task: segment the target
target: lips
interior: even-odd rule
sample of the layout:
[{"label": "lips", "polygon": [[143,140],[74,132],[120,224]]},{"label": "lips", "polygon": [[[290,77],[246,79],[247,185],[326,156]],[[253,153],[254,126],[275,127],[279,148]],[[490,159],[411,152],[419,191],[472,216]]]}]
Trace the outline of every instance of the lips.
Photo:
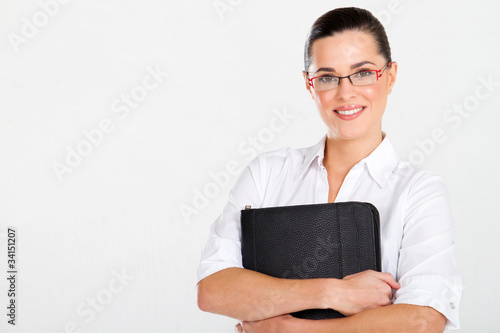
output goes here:
[{"label": "lips", "polygon": [[334,110],[335,114],[340,118],[344,120],[351,120],[357,118],[366,108],[365,106],[359,105],[345,105],[347,106],[342,106],[335,109]]}]

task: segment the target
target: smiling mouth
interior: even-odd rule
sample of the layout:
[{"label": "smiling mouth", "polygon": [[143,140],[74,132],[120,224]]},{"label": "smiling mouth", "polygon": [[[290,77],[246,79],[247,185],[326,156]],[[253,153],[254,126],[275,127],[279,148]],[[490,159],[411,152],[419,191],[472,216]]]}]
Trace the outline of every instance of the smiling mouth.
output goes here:
[{"label": "smiling mouth", "polygon": [[341,115],[352,115],[357,113],[363,110],[366,107],[360,107],[355,109],[343,111],[339,110],[333,110],[337,113]]}]

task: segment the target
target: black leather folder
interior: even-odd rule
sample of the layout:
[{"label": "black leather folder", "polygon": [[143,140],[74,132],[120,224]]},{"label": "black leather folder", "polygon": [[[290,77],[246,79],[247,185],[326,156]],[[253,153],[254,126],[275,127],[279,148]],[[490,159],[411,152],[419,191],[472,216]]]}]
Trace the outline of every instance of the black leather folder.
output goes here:
[{"label": "black leather folder", "polygon": [[[264,208],[252,208],[248,206],[241,213],[243,267],[279,278],[295,279],[334,278],[340,279],[346,276],[369,269],[381,271],[380,236],[379,214],[375,206],[369,203],[359,202],[342,202],[336,203],[301,205]],[[344,317],[341,313],[332,309],[310,309],[291,314],[296,317],[307,319],[323,319]]]}]

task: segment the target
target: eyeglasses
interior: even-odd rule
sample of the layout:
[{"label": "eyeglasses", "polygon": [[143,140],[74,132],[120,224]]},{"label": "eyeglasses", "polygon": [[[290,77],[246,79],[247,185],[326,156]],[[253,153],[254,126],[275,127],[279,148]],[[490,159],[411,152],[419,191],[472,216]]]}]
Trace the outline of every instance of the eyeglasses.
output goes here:
[{"label": "eyeglasses", "polygon": [[[310,86],[315,89],[315,91],[319,92],[331,90],[339,86],[341,79],[348,78],[352,85],[357,86],[366,86],[370,85],[375,84],[382,75],[386,68],[391,66],[393,62],[388,62],[382,69],[378,70],[364,70],[342,77],[331,75],[329,74],[311,78],[308,79]],[[310,73],[305,73],[308,75]]]}]

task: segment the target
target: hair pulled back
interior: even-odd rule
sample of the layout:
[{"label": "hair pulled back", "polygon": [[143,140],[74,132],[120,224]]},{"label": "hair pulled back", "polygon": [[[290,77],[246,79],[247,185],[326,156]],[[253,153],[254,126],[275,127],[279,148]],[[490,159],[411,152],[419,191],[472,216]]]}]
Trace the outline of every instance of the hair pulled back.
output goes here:
[{"label": "hair pulled back", "polygon": [[391,55],[391,50],[385,29],[379,20],[368,10],[354,7],[345,7],[332,10],[324,14],[316,20],[311,28],[305,43],[304,56],[304,70],[307,72],[311,63],[311,52],[313,43],[318,39],[331,36],[335,34],[350,30],[367,32],[371,34],[375,39],[379,54],[383,56],[387,62],[392,62]]}]

